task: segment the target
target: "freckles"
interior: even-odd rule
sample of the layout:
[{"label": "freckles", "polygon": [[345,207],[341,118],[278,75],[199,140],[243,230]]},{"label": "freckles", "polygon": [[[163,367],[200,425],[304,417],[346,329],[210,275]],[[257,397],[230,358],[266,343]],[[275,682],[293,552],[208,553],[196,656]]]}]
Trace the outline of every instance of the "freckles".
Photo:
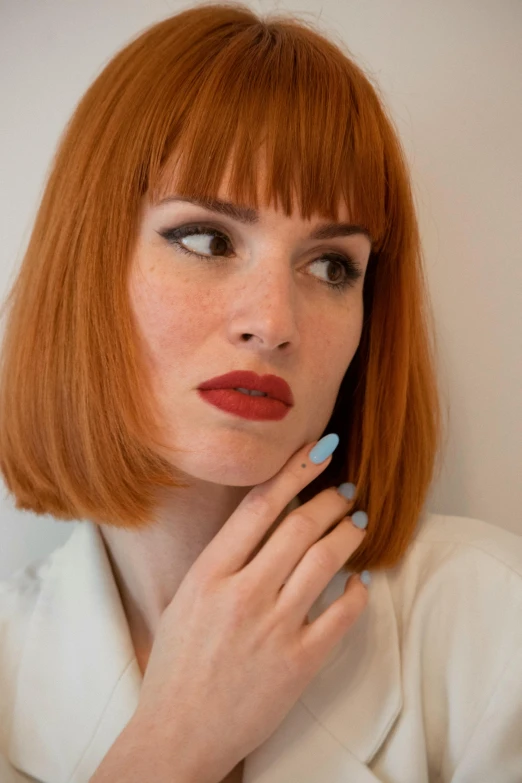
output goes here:
[{"label": "freckles", "polygon": [[178,277],[174,280],[167,280],[164,276],[145,280],[134,289],[134,306],[140,330],[145,341],[149,358],[156,373],[163,373],[171,365],[188,362],[193,359],[199,347],[204,343],[209,332],[217,328],[214,317],[222,317],[222,310],[219,306],[213,291],[208,290],[202,293],[200,289]]},{"label": "freckles", "polygon": [[314,330],[308,334],[309,343],[313,348],[310,353],[317,358],[321,371],[328,377],[335,379],[336,368],[344,373],[352,360],[359,344],[362,331],[362,319],[363,315],[362,308],[358,303],[350,303],[349,307],[343,309],[341,313],[333,311],[328,312],[323,318],[314,320]]},{"label": "freckles", "polygon": [[[203,292],[200,288],[197,293],[192,295],[189,308],[194,324],[201,328],[205,327],[212,328],[213,324],[217,326],[217,321],[219,317],[223,318],[225,311],[223,304],[223,298],[220,294],[218,288],[210,289],[206,288]],[[197,302],[196,306],[193,305]]]},{"label": "freckles", "polygon": [[152,282],[140,275],[130,286],[130,301],[139,331],[148,348],[150,354],[154,355],[161,351],[164,343],[169,341],[169,337],[178,332],[179,306],[175,296],[165,286],[161,286],[161,281]]}]

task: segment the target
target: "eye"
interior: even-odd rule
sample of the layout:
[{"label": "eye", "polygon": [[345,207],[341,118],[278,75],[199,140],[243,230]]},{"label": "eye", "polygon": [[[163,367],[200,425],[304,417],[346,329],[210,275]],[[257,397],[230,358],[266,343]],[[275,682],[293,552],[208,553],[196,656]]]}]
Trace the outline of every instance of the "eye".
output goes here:
[{"label": "eye", "polygon": [[[209,245],[207,237],[216,237],[210,243],[211,252],[215,252],[219,256],[224,256],[227,245],[230,241],[226,235],[214,228],[202,225],[193,225],[176,228],[171,228],[159,233],[163,237],[176,246],[181,251],[193,256],[206,260],[213,259],[207,253],[197,252],[204,249],[205,245]],[[190,250],[180,241],[183,239],[196,237],[194,244],[198,250]]]},{"label": "eye", "polygon": [[[224,257],[227,250],[232,248],[229,238],[222,232],[210,226],[199,224],[166,229],[158,232],[165,240],[177,247],[180,251],[204,260],[217,260]],[[363,275],[362,269],[351,257],[336,253],[325,253],[319,258],[314,260],[310,264],[325,264],[325,272],[330,265],[336,264],[341,276],[340,280],[325,280],[319,281],[331,289],[341,293],[349,287],[353,287]],[[199,250],[203,250],[205,245],[209,245],[207,237],[215,237],[210,243],[211,252],[218,254],[216,258],[204,253],[189,249],[182,244],[181,239],[196,237],[195,244]]]}]

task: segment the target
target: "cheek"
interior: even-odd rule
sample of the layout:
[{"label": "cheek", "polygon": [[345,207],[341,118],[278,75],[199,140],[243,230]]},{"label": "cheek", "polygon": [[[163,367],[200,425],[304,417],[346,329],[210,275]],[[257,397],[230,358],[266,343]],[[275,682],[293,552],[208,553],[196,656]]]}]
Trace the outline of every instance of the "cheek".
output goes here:
[{"label": "cheek", "polygon": [[337,395],[344,376],[354,357],[359,345],[362,332],[363,320],[363,302],[355,298],[350,302],[347,308],[342,314],[329,312],[313,335],[309,334],[310,344],[314,344],[314,350],[309,351],[310,361],[314,363],[310,368],[310,377],[323,379],[321,384],[325,399],[331,399],[333,404]]},{"label": "cheek", "polygon": [[336,366],[341,366],[345,358],[347,366],[359,344],[363,325],[363,305],[362,296],[355,296],[344,303],[342,308],[336,309],[332,307],[325,309],[320,319],[315,319],[309,335],[310,342],[315,342],[316,348],[315,354],[320,362],[328,362],[335,361]]},{"label": "cheek", "polygon": [[204,341],[204,336],[212,328],[216,298],[203,294],[180,276],[174,282],[155,272],[152,266],[150,269],[131,274],[129,285],[130,303],[149,363],[156,371],[170,363],[181,372],[182,365],[177,363],[185,358],[194,357],[194,350],[198,344]]}]

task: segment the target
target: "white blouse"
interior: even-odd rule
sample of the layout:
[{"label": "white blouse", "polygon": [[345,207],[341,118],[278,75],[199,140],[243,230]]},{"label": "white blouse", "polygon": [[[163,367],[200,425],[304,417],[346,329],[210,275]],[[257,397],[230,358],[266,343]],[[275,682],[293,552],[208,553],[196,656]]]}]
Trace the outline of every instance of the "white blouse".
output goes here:
[{"label": "white blouse", "polygon": [[[372,572],[368,606],[328,658],[274,733],[244,760],[243,783],[522,783],[522,537],[481,520],[425,513],[405,557],[396,568]],[[0,783],[87,783],[137,708],[142,679],[119,594],[98,527],[89,521],[71,523],[72,534],[64,545],[22,569],[0,585]],[[323,591],[308,614],[311,621],[343,592],[347,574],[339,571]]]}]

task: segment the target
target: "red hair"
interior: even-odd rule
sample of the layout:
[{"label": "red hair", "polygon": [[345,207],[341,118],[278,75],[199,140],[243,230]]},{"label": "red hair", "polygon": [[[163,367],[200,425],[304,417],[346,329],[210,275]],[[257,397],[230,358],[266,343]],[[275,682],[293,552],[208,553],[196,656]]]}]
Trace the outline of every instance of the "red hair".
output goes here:
[{"label": "red hair", "polygon": [[435,364],[435,345],[418,228],[405,156],[377,89],[344,49],[296,18],[271,15],[262,19],[245,5],[200,4],[149,27],[113,57],[82,97],[60,139],[20,271],[4,305],[9,305],[0,367],[0,470],[18,508],[65,520],[90,519],[99,523],[137,529],[150,524],[160,489],[186,486],[177,470],[160,455],[161,436],[128,297],[127,276],[139,225],[140,205],[146,193],[156,202],[171,191],[174,161],[181,161],[175,190],[184,196],[215,197],[231,151],[235,161],[229,188],[232,200],[258,208],[256,152],[267,143],[265,204],[281,202],[285,215],[290,215],[294,186],[302,220],[315,213],[335,221],[340,198],[349,205],[351,219],[369,228],[373,241],[364,283],[364,322],[360,344],[342,382],[335,408],[325,432],[336,431],[341,439],[328,468],[298,495],[303,503],[328,486],[351,480],[358,486],[354,506],[369,513],[367,538],[346,565],[353,570],[393,566],[404,555],[424,508],[442,438],[442,423]]}]

